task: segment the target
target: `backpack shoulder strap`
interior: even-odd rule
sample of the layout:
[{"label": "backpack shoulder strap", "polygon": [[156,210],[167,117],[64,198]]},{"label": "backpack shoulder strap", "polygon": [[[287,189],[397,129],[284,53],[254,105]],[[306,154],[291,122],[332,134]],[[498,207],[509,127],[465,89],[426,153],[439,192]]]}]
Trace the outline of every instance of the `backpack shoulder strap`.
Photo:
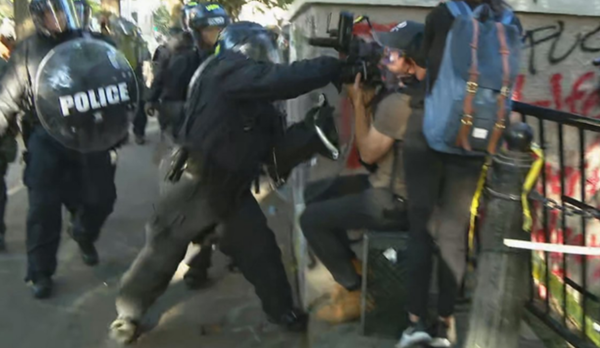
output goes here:
[{"label": "backpack shoulder strap", "polygon": [[463,1],[449,1],[445,2],[446,6],[450,12],[453,16],[453,17],[466,16],[470,16],[474,13],[473,12],[469,6]]},{"label": "backpack shoulder strap", "polygon": [[512,25],[515,17],[514,14],[515,13],[511,10],[507,9],[505,10],[504,10],[499,20],[499,22],[500,22],[505,25]]},{"label": "backpack shoulder strap", "polygon": [[497,103],[498,107],[497,112],[497,119],[488,144],[488,153],[493,155],[496,151],[498,143],[505,129],[505,116],[507,108],[507,102],[510,98],[510,73],[511,75],[509,57],[511,53],[507,41],[505,27],[502,23],[497,22],[496,25],[498,40],[500,44],[500,50],[499,52],[502,58],[502,68],[503,75],[501,91]]}]

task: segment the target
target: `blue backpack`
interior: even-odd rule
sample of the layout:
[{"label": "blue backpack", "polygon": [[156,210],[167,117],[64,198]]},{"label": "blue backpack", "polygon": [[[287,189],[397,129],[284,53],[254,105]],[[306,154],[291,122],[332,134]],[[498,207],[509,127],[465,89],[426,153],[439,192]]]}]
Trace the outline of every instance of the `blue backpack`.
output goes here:
[{"label": "blue backpack", "polygon": [[[428,91],[425,102],[424,134],[430,147],[440,152],[468,156],[482,156],[496,152],[511,109],[511,92],[520,67],[520,59],[521,43],[517,27],[512,24],[515,19],[513,12],[507,9],[497,17],[486,3],[473,10],[463,1],[449,1],[445,4],[455,18],[447,39],[442,61],[437,79],[432,89]],[[482,20],[484,12],[489,14],[487,20]]]}]

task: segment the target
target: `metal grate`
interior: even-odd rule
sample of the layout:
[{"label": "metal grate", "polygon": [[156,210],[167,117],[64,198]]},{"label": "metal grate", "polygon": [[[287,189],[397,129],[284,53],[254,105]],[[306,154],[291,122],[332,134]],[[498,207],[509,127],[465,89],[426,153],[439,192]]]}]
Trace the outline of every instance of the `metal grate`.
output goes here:
[{"label": "metal grate", "polygon": [[407,277],[406,258],[406,253],[408,238],[408,234],[399,232],[368,232],[364,238],[362,310],[361,320],[363,335],[397,339],[407,326],[406,303],[406,281]]}]

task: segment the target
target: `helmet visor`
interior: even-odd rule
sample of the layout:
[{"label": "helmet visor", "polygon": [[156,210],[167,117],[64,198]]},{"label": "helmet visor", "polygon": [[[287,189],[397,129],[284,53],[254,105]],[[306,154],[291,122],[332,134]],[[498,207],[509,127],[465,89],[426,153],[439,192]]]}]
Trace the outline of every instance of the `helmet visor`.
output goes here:
[{"label": "helmet visor", "polygon": [[282,64],[282,59],[279,51],[271,39],[269,35],[265,33],[261,33],[261,34],[248,38],[245,42],[241,43],[228,42],[226,37],[223,43],[225,47],[235,51],[237,51],[256,61],[267,62],[278,64]]},{"label": "helmet visor", "polygon": [[77,30],[82,28],[82,23],[79,19],[76,8],[72,0],[47,0],[45,1],[40,1],[36,11],[32,15],[37,16],[38,22],[42,27],[44,29],[51,34],[58,34],[70,31]]}]

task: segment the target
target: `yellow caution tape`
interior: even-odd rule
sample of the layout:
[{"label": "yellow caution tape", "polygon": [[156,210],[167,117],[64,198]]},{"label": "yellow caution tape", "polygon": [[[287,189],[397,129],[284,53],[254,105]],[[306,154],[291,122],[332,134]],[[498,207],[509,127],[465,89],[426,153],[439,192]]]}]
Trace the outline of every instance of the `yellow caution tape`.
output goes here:
[{"label": "yellow caution tape", "polygon": [[544,160],[544,154],[541,148],[536,144],[532,144],[531,150],[536,157],[536,158],[529,172],[523,185],[522,195],[521,199],[522,201],[524,222],[523,223],[523,230],[529,232],[531,231],[532,226],[533,222],[529,205],[528,198],[529,193],[533,188],[537,182],[539,176],[543,168]]},{"label": "yellow caution tape", "polygon": [[490,166],[492,162],[491,157],[487,157],[485,161],[478,181],[476,190],[472,200],[470,211],[470,217],[469,232],[468,236],[469,240],[469,253],[471,256],[474,250],[475,226],[475,221],[478,214],[479,204],[480,200],[486,181],[487,173]]},{"label": "yellow caution tape", "polygon": [[354,24],[356,24],[360,22],[364,19],[364,16],[360,16],[358,17],[354,20]]},{"label": "yellow caution tape", "polygon": [[[530,170],[527,175],[523,185],[521,199],[523,210],[523,225],[522,227],[524,231],[530,232],[532,227],[533,222],[528,200],[529,193],[534,187],[543,168],[544,160],[544,155],[542,150],[535,142],[531,147],[531,151],[536,158]],[[468,235],[469,255],[472,256],[474,251],[475,229],[475,221],[478,214],[480,200],[486,181],[487,173],[492,162],[490,157],[488,157],[483,166],[477,185],[476,191],[473,197],[470,210],[470,216],[469,233]]]}]

